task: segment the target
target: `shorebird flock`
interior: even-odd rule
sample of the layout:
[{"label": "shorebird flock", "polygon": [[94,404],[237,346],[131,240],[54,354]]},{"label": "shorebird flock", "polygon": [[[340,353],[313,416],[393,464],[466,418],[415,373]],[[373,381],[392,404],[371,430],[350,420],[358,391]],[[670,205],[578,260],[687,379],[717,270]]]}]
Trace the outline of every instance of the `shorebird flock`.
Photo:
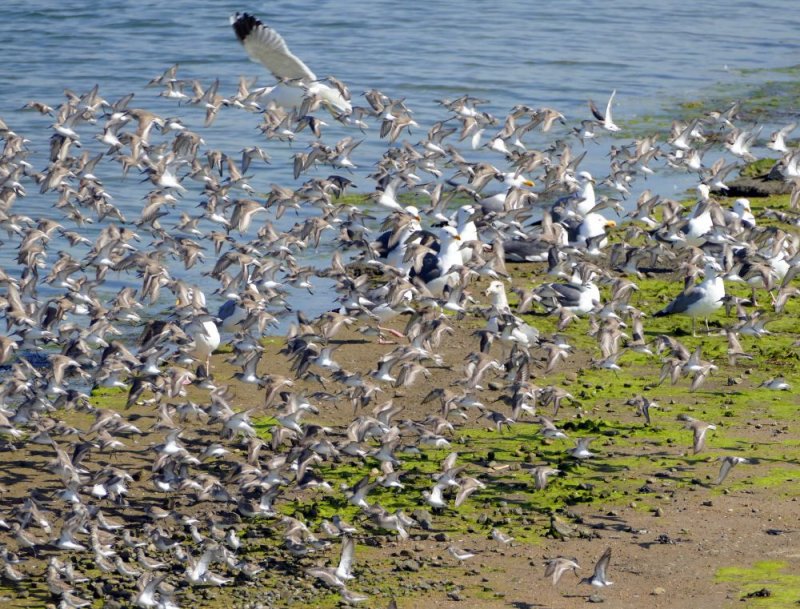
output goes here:
[{"label": "shorebird flock", "polygon": [[[739,336],[764,336],[768,315],[754,306],[757,295],[769,299],[773,320],[797,294],[798,238],[800,183],[800,150],[787,141],[796,125],[786,125],[762,147],[757,128],[741,121],[739,105],[673,125],[667,137],[654,134],[618,146],[625,122],[613,119],[614,91],[602,113],[590,100],[586,118],[572,128],[556,109],[515,105],[504,118],[491,115],[470,95],[440,100],[443,118],[425,130],[403,100],[373,89],[356,96],[334,77],[319,78],[291,52],[281,35],[248,13],[232,17],[233,38],[274,76],[275,84],[258,88],[246,77],[231,96],[218,91],[219,85],[181,79],[177,65],[147,83],[191,117],[165,117],[138,106],[135,94],[104,100],[99,85],[82,94],[68,90],[60,105],[31,100],[24,108],[52,121],[46,167],[30,163],[33,142],[14,130],[13,117],[0,121],[0,222],[5,250],[16,252],[16,267],[0,270],[0,306],[6,325],[0,340],[0,432],[3,468],[0,571],[5,585],[18,590],[39,581],[61,609],[88,607],[101,597],[142,609],[179,607],[188,590],[260,582],[281,569],[334,590],[346,604],[389,602],[359,592],[357,541],[370,537],[407,541],[422,524],[403,510],[389,510],[372,497],[379,486],[407,493],[403,457],[431,448],[449,448],[455,427],[479,420],[502,433],[525,420],[541,425],[541,437],[566,444],[564,459],[587,461],[595,456],[590,437],[568,439],[557,423],[573,396],[548,380],[573,353],[569,335],[577,318],[589,318],[598,353],[591,364],[613,377],[627,351],[645,354],[661,365],[661,383],[691,376],[694,391],[717,367],[671,335],[649,338],[644,329],[650,316],[681,315],[702,322],[723,306],[737,312],[726,332],[730,362],[748,358]],[[755,158],[765,147],[780,156],[776,168],[791,191],[791,207],[763,227],[744,198],[729,207],[715,199],[732,169]],[[433,514],[460,509],[487,485],[455,448],[415,501]],[[630,304],[643,269],[679,269],[687,282],[662,309],[643,311]],[[247,112],[258,135],[236,152],[208,148],[201,133],[220,113]],[[367,178],[375,183],[367,207],[345,203],[361,139],[376,134],[387,147]],[[285,507],[318,494],[336,495],[359,514],[352,525],[338,514],[315,528]],[[690,206],[642,187],[655,171],[685,172],[697,178]],[[370,369],[348,370],[337,361],[338,337],[354,334],[379,355]],[[311,289],[319,277],[332,283],[329,311],[310,319],[286,288]],[[123,193],[106,189],[109,175],[150,185],[137,217],[127,217],[115,202]],[[464,317],[481,325],[462,361],[443,361],[442,345]],[[264,339],[284,316],[294,316],[280,351],[290,373],[281,376],[264,356]],[[401,421],[403,388],[428,383],[425,416]],[[269,183],[269,159],[279,153],[291,157],[298,188]],[[586,557],[601,555],[593,575],[580,581],[594,587],[610,587],[611,548],[594,547]],[[596,177],[581,167],[588,147],[609,143],[607,176]],[[354,485],[335,486],[319,472],[332,461],[364,472]],[[508,275],[506,262],[540,263],[549,276],[537,285]],[[700,453],[716,426],[688,417],[678,422],[692,432],[691,451]],[[255,555],[247,523],[266,523],[280,542]],[[575,558],[553,557],[543,573],[554,584],[579,566]],[[533,467],[529,487],[539,491],[563,471],[549,462]],[[216,378],[212,353],[226,343],[235,380]],[[52,204],[40,218],[26,215],[25,198],[33,190]],[[304,254],[331,243],[331,260],[323,269],[304,263]],[[449,386],[432,386],[431,370],[448,366],[462,371]],[[349,423],[326,427],[326,412],[335,407],[354,411]],[[726,295],[725,283],[743,281],[753,289],[750,300]],[[557,334],[538,330],[532,311],[557,317]],[[746,458],[730,455],[721,462],[718,485]],[[653,399],[639,395],[633,402],[649,423]],[[331,143],[325,135],[332,123],[353,133]],[[232,383],[260,397],[237,404]],[[341,547],[338,563],[328,567],[323,554],[330,546]],[[490,384],[507,405],[486,407]],[[451,545],[449,552],[458,564],[473,554]],[[189,269],[201,270],[202,282],[182,280]],[[513,539],[497,528],[491,536],[500,545]],[[123,395],[112,408],[97,395]],[[208,308],[212,293],[225,302],[218,310]],[[284,231],[277,225],[295,215],[301,219]],[[766,389],[789,389],[778,377]]]}]

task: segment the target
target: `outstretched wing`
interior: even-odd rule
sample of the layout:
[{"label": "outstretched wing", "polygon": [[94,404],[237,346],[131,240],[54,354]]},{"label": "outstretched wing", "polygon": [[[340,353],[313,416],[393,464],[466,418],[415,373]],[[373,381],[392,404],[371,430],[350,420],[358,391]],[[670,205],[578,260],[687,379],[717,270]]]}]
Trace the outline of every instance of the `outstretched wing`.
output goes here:
[{"label": "outstretched wing", "polygon": [[342,546],[340,561],[336,571],[336,576],[342,580],[350,579],[352,576],[350,572],[354,555],[354,542],[352,538],[348,536],[344,536]]},{"label": "outstretched wing", "polygon": [[604,122],[605,118],[603,114],[599,110],[593,100],[589,100],[588,102],[590,110],[593,116],[599,121]]},{"label": "outstretched wing", "polygon": [[604,583],[604,584],[608,582],[607,575],[607,571],[611,556],[611,546],[605,550],[605,551],[596,564],[594,572],[594,579]]},{"label": "outstretched wing", "polygon": [[312,81],[316,80],[314,73],[296,56],[292,54],[283,38],[278,32],[262,23],[259,19],[247,13],[237,13],[229,19],[237,37],[252,60],[260,62],[278,79]]},{"label": "outstretched wing", "polygon": [[734,464],[729,458],[725,458],[722,462],[718,476],[716,482],[717,485],[721,484],[727,476],[730,470]]},{"label": "outstretched wing", "polygon": [[612,115],[612,108],[614,97],[615,99],[616,90],[614,89],[611,94],[607,103],[606,110],[604,117],[604,121],[613,122]]}]

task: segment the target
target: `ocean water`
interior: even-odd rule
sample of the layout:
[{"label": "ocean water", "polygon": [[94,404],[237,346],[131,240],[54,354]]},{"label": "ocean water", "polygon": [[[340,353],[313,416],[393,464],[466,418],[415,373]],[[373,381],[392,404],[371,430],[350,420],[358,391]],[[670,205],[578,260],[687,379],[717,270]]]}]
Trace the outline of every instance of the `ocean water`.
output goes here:
[{"label": "ocean water", "polygon": [[[109,0],[105,2],[0,2],[0,50],[4,59],[0,77],[0,118],[30,140],[31,160],[37,170],[45,169],[52,118],[19,109],[31,99],[58,106],[66,89],[81,93],[99,84],[100,94],[110,102],[134,92],[133,106],[180,118],[204,137],[207,146],[236,156],[243,147],[258,143],[273,156],[270,166],[253,163],[251,184],[262,193],[274,183],[294,187],[290,155],[305,148],[312,138],[303,135],[292,145],[266,141],[257,130],[258,115],[223,109],[212,127],[203,129],[203,110],[159,97],[157,88],[145,88],[146,83],[174,63],[180,64],[178,77],[209,84],[218,78],[222,95],[234,93],[241,74],[269,85],[272,78],[260,65],[250,62],[232,32],[227,18],[236,11],[250,11],[281,32],[292,50],[320,76],[333,75],[349,85],[356,105],[365,105],[361,93],[374,87],[393,98],[404,98],[420,126],[404,138],[415,144],[431,124],[446,115],[436,100],[468,94],[488,100],[482,108],[501,118],[516,104],[553,107],[563,113],[571,127],[590,117],[586,100],[595,99],[602,108],[611,91],[616,89],[615,120],[625,123],[656,115],[666,117],[681,101],[703,99],[722,87],[728,92],[784,76],[780,69],[800,64],[800,16],[794,2],[666,1],[635,7],[623,1],[534,3],[525,1],[401,3],[378,0],[346,2],[310,1],[243,4],[224,0],[212,3]],[[115,163],[98,168],[99,176],[128,220],[136,218],[147,187],[134,172],[123,180]],[[360,166],[352,177],[360,191],[371,192],[375,184],[366,176],[388,145],[377,137],[377,127],[365,134],[352,159]],[[52,192],[41,196],[33,183],[26,185],[27,197],[16,202],[14,212],[59,219]],[[661,171],[647,186],[666,195],[691,187],[693,177]],[[608,140],[598,145],[590,144],[584,165],[600,177],[607,166]],[[331,306],[331,297],[322,283],[310,297],[303,292],[302,305],[311,315]],[[14,274],[15,240],[10,237],[0,252],[0,265]],[[179,208],[194,214],[200,200],[197,187],[183,196]],[[85,127],[82,144],[89,150],[103,150],[92,138],[100,124]],[[121,285],[135,285],[128,276],[109,276],[105,289],[115,292]],[[312,264],[324,264],[332,249],[324,245],[307,256]],[[175,268],[174,273],[200,285],[209,283],[198,272]],[[331,142],[353,131],[333,124],[326,132]],[[287,227],[312,212],[285,215],[277,225]],[[93,240],[102,225],[81,228]],[[316,175],[331,173],[324,167]]]},{"label": "ocean water", "polygon": [[141,91],[143,84],[173,62],[182,64],[180,75],[208,82],[219,77],[223,91],[233,89],[239,75],[260,76],[265,84],[270,78],[257,64],[249,64],[228,25],[229,14],[249,10],[283,34],[291,49],[321,76],[332,74],[349,84],[355,94],[376,87],[392,97],[404,97],[426,122],[436,114],[435,99],[467,92],[490,99],[489,109],[500,113],[518,103],[553,106],[573,118],[584,118],[587,98],[601,99],[617,88],[619,115],[632,117],[657,107],[664,98],[689,99],[716,82],[737,81],[742,71],[783,67],[798,64],[800,45],[796,34],[800,21],[794,2],[707,2],[693,4],[671,0],[635,8],[625,1],[534,3],[521,1],[409,3],[408,7],[384,0],[365,2],[273,2],[248,5],[237,2],[197,3],[183,0],[167,3],[144,0],[137,2],[107,1],[100,5],[86,1],[45,2],[36,0],[0,4],[0,43],[5,65],[0,77],[0,110],[6,118],[20,99],[35,98],[58,101],[64,87],[82,90],[99,83],[109,97]]}]

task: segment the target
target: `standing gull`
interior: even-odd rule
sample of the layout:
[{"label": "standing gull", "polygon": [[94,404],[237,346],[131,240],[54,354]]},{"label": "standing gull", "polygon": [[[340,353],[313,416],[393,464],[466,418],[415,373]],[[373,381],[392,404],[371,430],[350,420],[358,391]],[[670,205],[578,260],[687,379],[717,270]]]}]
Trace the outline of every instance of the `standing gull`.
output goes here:
[{"label": "standing gull", "polygon": [[441,228],[441,244],[438,254],[429,252],[424,255],[419,265],[415,264],[410,275],[420,279],[434,296],[441,296],[446,286],[454,287],[458,280],[458,274],[454,268],[462,266],[462,260],[460,250],[461,239],[456,229],[448,225]]},{"label": "standing gull", "polygon": [[207,314],[201,314],[194,317],[190,323],[185,328],[186,333],[193,338],[194,345],[189,353],[200,363],[203,371],[203,376],[210,376],[210,364],[211,354],[220,346],[221,338],[217,326],[215,317]]},{"label": "standing gull", "polygon": [[[692,320],[692,335],[696,337],[696,317],[701,316],[705,318],[722,306],[725,295],[724,283],[722,277],[717,274],[720,268],[714,259],[706,258],[705,277],[702,282],[686,289],[664,308],[656,313],[655,318],[675,314],[681,314],[690,316]],[[707,318],[706,325],[708,330]]]}]

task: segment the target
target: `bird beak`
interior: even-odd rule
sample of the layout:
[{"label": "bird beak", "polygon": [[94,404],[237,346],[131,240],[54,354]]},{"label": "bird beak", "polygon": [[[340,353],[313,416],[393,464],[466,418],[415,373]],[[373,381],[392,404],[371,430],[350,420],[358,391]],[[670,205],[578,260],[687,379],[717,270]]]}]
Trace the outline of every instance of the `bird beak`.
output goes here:
[{"label": "bird beak", "polygon": [[608,220],[605,225],[606,228],[615,228],[617,225],[616,221],[612,220]]},{"label": "bird beak", "polygon": [[528,187],[533,187],[535,186],[535,182],[531,180],[525,180],[524,179],[523,184]]}]

